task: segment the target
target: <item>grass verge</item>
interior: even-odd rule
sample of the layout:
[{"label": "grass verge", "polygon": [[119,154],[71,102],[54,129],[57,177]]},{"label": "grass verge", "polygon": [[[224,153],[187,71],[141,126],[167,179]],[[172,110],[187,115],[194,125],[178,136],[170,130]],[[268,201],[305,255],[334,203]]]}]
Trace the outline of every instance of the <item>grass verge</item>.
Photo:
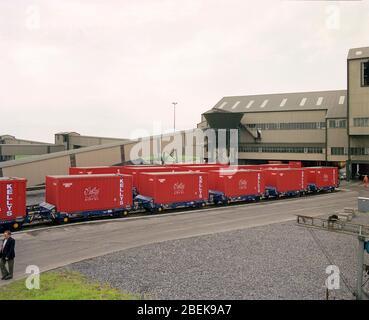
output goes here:
[{"label": "grass verge", "polygon": [[139,299],[139,297],[135,295],[124,293],[105,284],[101,284],[89,281],[85,276],[79,273],[65,270],[61,271],[55,271],[43,273],[40,276],[40,289],[36,289],[30,290],[26,288],[25,279],[15,281],[9,284],[0,287],[0,300],[130,300]]}]

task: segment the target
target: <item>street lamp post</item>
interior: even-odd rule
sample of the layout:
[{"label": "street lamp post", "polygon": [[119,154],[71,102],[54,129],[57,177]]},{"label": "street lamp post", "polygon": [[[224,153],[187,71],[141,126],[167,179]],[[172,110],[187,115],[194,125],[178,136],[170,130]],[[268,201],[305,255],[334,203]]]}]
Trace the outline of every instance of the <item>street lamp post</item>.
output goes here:
[{"label": "street lamp post", "polygon": [[174,110],[174,133],[176,130],[176,105],[179,103],[176,102],[171,103],[173,104]]}]

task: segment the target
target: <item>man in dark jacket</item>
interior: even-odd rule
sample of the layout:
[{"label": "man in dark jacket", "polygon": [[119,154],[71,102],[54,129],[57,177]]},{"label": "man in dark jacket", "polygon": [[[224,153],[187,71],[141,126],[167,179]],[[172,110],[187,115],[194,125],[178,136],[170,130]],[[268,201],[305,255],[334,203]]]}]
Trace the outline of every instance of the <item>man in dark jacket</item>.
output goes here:
[{"label": "man in dark jacket", "polygon": [[[15,255],[15,241],[11,236],[11,232],[9,231],[5,231],[4,234],[4,238],[0,251],[0,267],[2,275],[2,280],[9,280],[13,278],[14,261]],[[8,269],[7,270],[6,264],[8,265]]]}]

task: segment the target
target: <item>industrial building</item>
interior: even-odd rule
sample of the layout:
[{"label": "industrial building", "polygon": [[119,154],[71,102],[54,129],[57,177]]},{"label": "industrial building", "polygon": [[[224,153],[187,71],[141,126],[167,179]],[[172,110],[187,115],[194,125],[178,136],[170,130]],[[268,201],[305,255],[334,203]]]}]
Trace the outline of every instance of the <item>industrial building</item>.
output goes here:
[{"label": "industrial building", "polygon": [[299,160],[308,165],[317,165],[334,164],[342,168],[346,166],[348,177],[365,174],[369,174],[369,47],[349,50],[347,61],[347,90],[257,95],[224,97],[210,110],[202,114],[202,121],[197,127],[205,130],[209,128],[218,129],[239,129],[239,163],[246,163],[276,160]]}]

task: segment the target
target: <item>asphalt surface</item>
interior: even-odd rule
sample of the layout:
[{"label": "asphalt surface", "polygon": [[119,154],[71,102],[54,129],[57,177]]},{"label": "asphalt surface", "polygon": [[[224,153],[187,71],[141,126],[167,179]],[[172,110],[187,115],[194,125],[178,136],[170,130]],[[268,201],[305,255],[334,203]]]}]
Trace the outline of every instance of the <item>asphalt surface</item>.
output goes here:
[{"label": "asphalt surface", "polygon": [[17,241],[16,248],[15,278],[25,277],[25,270],[28,265],[36,265],[43,271],[64,266],[79,261],[126,249],[167,241],[236,230],[241,230],[254,227],[295,220],[295,215],[300,214],[316,216],[333,213],[346,207],[356,207],[358,192],[354,190],[349,190],[330,194],[322,194],[311,197],[280,200],[237,206],[214,208],[198,211],[188,211],[184,213],[171,213],[155,216],[100,221],[89,223],[69,225],[58,228],[49,228],[37,230],[31,230],[15,234],[14,237]]}]

